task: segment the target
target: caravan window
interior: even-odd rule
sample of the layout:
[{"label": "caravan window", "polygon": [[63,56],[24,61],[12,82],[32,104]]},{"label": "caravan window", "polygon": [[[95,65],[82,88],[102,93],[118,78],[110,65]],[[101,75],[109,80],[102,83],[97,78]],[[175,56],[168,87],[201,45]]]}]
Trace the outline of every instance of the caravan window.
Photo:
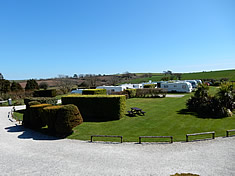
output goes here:
[{"label": "caravan window", "polygon": [[168,88],[168,85],[164,85],[164,88]]},{"label": "caravan window", "polygon": [[174,87],[177,87],[177,85],[174,85]]},{"label": "caravan window", "polygon": [[182,85],[182,88],[185,89],[186,89],[186,85]]}]

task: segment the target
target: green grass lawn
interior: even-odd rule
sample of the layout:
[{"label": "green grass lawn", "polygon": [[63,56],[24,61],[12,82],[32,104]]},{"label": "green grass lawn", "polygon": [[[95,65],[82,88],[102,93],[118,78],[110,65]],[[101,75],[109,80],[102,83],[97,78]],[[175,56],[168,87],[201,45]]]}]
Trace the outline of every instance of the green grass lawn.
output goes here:
[{"label": "green grass lawn", "polygon": [[19,120],[23,120],[23,113],[18,112],[14,112],[13,114],[15,119]]},{"label": "green grass lawn", "polygon": [[[138,107],[142,109],[146,112],[146,116],[140,116],[132,117],[126,116],[121,119],[116,121],[102,122],[85,122],[78,126],[74,128],[74,133],[67,138],[73,139],[90,140],[90,135],[123,135],[124,141],[137,142],[139,136],[167,136],[169,135],[174,137],[174,141],[185,141],[185,135],[190,133],[194,133],[211,131],[215,131],[217,136],[225,136],[226,130],[235,128],[235,115],[232,117],[228,117],[220,119],[203,119],[191,114],[184,114],[180,113],[180,110],[185,109],[185,103],[187,99],[192,95],[188,94],[181,98],[135,98],[127,100],[127,109],[125,110],[130,110],[131,107]],[[110,140],[105,138],[100,138],[96,140]],[[112,141],[119,141],[119,139],[112,139]],[[191,136],[190,139],[194,139]]]}]

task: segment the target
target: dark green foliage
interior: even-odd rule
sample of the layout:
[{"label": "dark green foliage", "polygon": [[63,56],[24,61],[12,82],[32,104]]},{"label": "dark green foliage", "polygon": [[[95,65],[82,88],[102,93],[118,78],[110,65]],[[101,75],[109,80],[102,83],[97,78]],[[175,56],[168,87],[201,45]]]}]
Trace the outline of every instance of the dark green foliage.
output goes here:
[{"label": "dark green foliage", "polygon": [[24,90],[23,89],[22,86],[18,83],[14,81],[13,81],[11,85],[11,91],[14,91],[12,92],[16,91],[15,92],[20,91]]},{"label": "dark green foliage", "polygon": [[48,106],[52,106],[49,104],[38,104],[36,105],[31,105],[29,109],[29,124],[28,124],[30,128],[35,129],[39,129],[45,126],[46,126],[45,120],[44,122],[43,119],[43,108]]},{"label": "dark green foliage", "polygon": [[3,75],[2,74],[1,72],[0,74],[0,80],[4,79]]},{"label": "dark green foliage", "polygon": [[46,90],[48,87],[48,83],[46,82],[42,82],[39,84],[39,88],[42,89]]},{"label": "dark green foliage", "polygon": [[37,101],[42,104],[50,104],[55,105],[57,102],[57,98],[42,97],[34,97],[30,98],[26,98],[25,97],[24,102],[26,106],[27,109],[29,106],[29,102],[33,101]]},{"label": "dark green foliage", "polygon": [[106,95],[107,93],[106,89],[86,89],[88,90],[83,90],[82,94],[85,95]]},{"label": "dark green foliage", "polygon": [[63,106],[52,106],[48,107],[45,107],[43,113],[43,121],[47,124],[48,128],[51,132],[55,132],[55,124],[58,114],[58,110]]},{"label": "dark green foliage", "polygon": [[30,127],[30,110],[29,109],[31,108],[28,108],[32,105],[36,105],[41,104],[37,101],[32,101],[28,102],[28,105],[26,106],[26,110],[24,112],[23,116],[23,120],[22,124],[26,127]]},{"label": "dark green foliage", "polygon": [[73,128],[82,123],[83,121],[82,117],[77,107],[77,106],[70,104],[69,105],[65,105],[58,109],[57,118],[55,122],[55,130],[57,134],[66,135],[71,133]]},{"label": "dark green foliage", "polygon": [[222,85],[221,89],[220,90],[216,96],[212,96],[208,94],[208,86],[204,85],[200,85],[193,96],[187,101],[186,105],[189,111],[196,112],[199,116],[204,117],[208,117],[217,118],[231,116],[230,112],[234,109],[234,100],[232,92],[232,88],[228,85]]},{"label": "dark green foliage", "polygon": [[56,93],[56,89],[51,89],[49,90],[42,90],[34,91],[33,96],[36,97],[55,97],[57,92]]},{"label": "dark green foliage", "polygon": [[146,84],[145,83],[144,88],[155,88],[157,86],[154,84]]},{"label": "dark green foliage", "polygon": [[227,83],[222,83],[218,93],[217,92],[217,96],[219,100],[224,107],[231,110],[231,111],[235,108],[234,101],[235,101],[234,97],[233,88],[233,84]]},{"label": "dark green foliage", "polygon": [[10,91],[10,81],[4,79],[0,79],[0,93],[3,94],[1,93],[6,93]]},{"label": "dark green foliage", "polygon": [[62,135],[63,136],[67,135],[71,133],[73,128],[82,123],[83,121],[82,117],[77,107],[73,105],[53,106],[49,104],[37,104],[39,103],[35,101],[33,102],[28,103],[31,104],[35,104],[37,105],[32,105],[24,112],[23,125],[26,127],[34,129],[39,129],[47,125],[49,130],[53,133],[60,136]]},{"label": "dark green foliage", "polygon": [[28,80],[27,79],[27,83],[25,89],[26,90],[34,90],[39,89],[38,82],[37,84],[36,80],[32,79]]},{"label": "dark green foliage", "polygon": [[124,117],[125,113],[126,101],[126,97],[123,95],[69,95],[71,96],[62,97],[62,104],[64,105],[68,104],[72,104],[76,105],[79,109],[81,113],[84,120],[85,121],[102,121],[117,120],[123,117]]}]

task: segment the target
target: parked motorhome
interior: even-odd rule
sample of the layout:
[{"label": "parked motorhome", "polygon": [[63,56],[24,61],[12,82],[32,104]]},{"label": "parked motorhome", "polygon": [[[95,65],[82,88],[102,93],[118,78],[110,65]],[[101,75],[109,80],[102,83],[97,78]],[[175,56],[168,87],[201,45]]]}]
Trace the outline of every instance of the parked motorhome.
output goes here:
[{"label": "parked motorhome", "polygon": [[192,87],[191,83],[187,82],[179,81],[175,82],[160,82],[159,85],[160,83],[160,88],[166,89],[169,92],[185,92],[187,93],[192,92]]}]

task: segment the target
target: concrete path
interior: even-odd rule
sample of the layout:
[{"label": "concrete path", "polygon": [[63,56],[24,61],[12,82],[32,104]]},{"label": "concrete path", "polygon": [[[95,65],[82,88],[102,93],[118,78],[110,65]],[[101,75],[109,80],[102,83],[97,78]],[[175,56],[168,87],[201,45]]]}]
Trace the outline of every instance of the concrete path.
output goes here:
[{"label": "concrete path", "polygon": [[137,144],[133,143],[111,144],[99,142],[91,143],[87,141],[71,140],[66,139],[58,140],[52,137],[46,136],[24,128],[15,122],[8,119],[8,113],[11,109],[7,107],[0,107],[0,175],[8,175],[13,176],[18,175],[25,176],[23,175],[64,176],[77,175],[81,176],[86,175],[108,175],[106,176],[114,175],[151,176],[168,176],[177,173],[191,173],[198,174],[202,176],[235,176],[235,137],[223,138],[218,138],[214,140],[184,143],[185,142],[178,142],[171,144]]}]

